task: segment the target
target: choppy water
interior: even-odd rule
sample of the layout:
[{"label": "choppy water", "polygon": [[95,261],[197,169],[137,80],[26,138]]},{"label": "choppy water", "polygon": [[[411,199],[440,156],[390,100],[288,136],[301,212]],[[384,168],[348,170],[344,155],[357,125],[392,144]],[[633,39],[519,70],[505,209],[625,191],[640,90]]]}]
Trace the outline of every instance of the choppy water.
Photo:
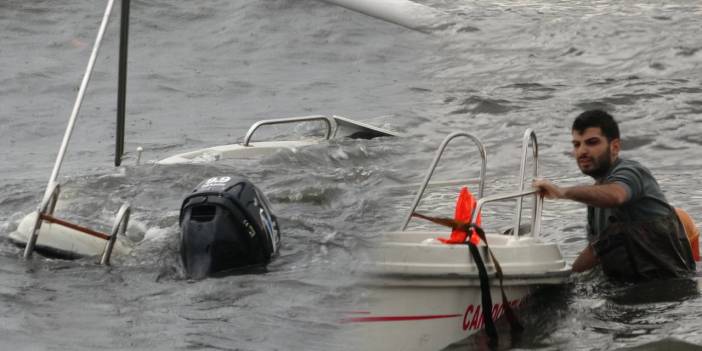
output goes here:
[{"label": "choppy water", "polygon": [[[388,189],[391,185],[418,181],[443,135],[456,129],[474,132],[482,138],[489,152],[488,176],[494,179],[487,192],[515,187],[521,135],[527,126],[536,129],[540,142],[542,174],[568,185],[584,181],[569,154],[569,125],[579,110],[592,107],[608,108],[621,122],[624,156],[640,160],[653,170],[671,202],[702,221],[702,195],[698,183],[702,162],[698,151],[702,142],[702,42],[696,33],[702,24],[702,6],[697,2],[609,1],[425,1],[458,17],[460,25],[425,35],[315,1],[253,0],[176,3],[169,1],[133,1],[129,69],[127,150],[143,145],[147,161],[198,147],[240,140],[250,124],[259,119],[322,113],[342,115],[406,133],[410,138],[336,142],[253,160],[198,166],[134,166],[131,158],[122,169],[112,168],[116,75],[117,17],[113,17],[62,173],[63,190],[57,211],[60,215],[104,227],[124,200],[134,204],[129,236],[139,241],[135,254],[117,260],[108,270],[89,261],[67,262],[36,258],[29,263],[18,260],[20,253],[6,238],[23,215],[37,206],[50,172],[105,3],[82,0],[30,1],[7,0],[0,2],[0,178],[0,341],[4,348],[33,350],[152,349],[324,350],[341,348],[333,342],[339,310],[355,299],[349,274],[363,249],[378,231],[397,228],[413,195]],[[641,288],[613,286],[596,274],[576,277],[571,285],[537,295],[523,313],[528,332],[504,347],[531,349],[612,349],[637,346],[669,337],[702,345],[701,299],[696,286],[653,285]],[[247,175],[268,194],[281,221],[285,246],[266,274],[233,276],[193,283],[180,278],[176,252],[180,201],[201,179],[222,174]],[[558,242],[570,260],[584,247],[584,207],[572,203],[548,202],[545,211],[545,237]],[[465,156],[451,152],[443,174],[465,173]],[[449,211],[452,196],[433,196],[425,209]],[[508,223],[509,216],[493,215],[493,224]],[[481,348],[480,338],[472,338],[466,347]]]}]

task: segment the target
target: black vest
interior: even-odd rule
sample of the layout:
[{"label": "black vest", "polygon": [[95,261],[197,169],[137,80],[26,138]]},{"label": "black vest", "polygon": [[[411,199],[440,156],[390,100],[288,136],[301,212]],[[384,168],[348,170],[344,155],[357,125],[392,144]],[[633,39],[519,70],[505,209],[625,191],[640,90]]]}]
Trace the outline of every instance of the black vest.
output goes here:
[{"label": "black vest", "polygon": [[[616,208],[608,219],[608,226],[592,243],[594,251],[601,263],[604,273],[611,278],[624,281],[636,281],[684,277],[695,271],[695,262],[693,258],[691,248],[682,224],[672,208],[669,215],[658,217],[643,221],[629,221],[625,211]],[[592,215],[593,208],[588,208],[588,215]]]}]

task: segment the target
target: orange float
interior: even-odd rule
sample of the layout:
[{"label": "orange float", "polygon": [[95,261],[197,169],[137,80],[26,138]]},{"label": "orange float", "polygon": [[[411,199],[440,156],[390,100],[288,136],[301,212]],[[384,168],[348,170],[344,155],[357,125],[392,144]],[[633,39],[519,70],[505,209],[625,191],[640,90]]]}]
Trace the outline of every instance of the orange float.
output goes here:
[{"label": "orange float", "polygon": [[696,262],[700,260],[699,238],[700,234],[693,220],[688,213],[680,208],[675,208],[676,213],[683,225],[691,247],[693,256]]}]

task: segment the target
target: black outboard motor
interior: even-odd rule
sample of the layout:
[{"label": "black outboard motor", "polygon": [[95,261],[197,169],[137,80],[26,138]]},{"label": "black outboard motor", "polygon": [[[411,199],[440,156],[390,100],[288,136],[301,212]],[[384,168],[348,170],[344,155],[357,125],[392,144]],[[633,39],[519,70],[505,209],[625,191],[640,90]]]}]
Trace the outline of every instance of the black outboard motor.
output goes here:
[{"label": "black outboard motor", "polygon": [[182,231],[180,251],[184,267],[188,276],[195,279],[201,279],[211,274],[248,266],[263,266],[277,253],[280,240],[279,228],[276,216],[272,214],[268,201],[259,189],[246,179],[225,176],[210,178],[200,183],[193,193],[184,199],[180,213],[180,223]]}]

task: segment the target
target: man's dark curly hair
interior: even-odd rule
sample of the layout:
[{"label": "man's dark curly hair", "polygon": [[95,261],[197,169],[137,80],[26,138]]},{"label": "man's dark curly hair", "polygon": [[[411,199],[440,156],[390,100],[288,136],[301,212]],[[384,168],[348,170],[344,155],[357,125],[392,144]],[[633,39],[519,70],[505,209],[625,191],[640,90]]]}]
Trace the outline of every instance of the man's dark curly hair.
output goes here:
[{"label": "man's dark curly hair", "polygon": [[594,127],[599,127],[602,131],[603,135],[610,141],[620,138],[620,134],[618,124],[610,114],[602,110],[588,110],[577,116],[572,125],[572,131],[576,131],[579,133],[583,133],[587,128]]}]

